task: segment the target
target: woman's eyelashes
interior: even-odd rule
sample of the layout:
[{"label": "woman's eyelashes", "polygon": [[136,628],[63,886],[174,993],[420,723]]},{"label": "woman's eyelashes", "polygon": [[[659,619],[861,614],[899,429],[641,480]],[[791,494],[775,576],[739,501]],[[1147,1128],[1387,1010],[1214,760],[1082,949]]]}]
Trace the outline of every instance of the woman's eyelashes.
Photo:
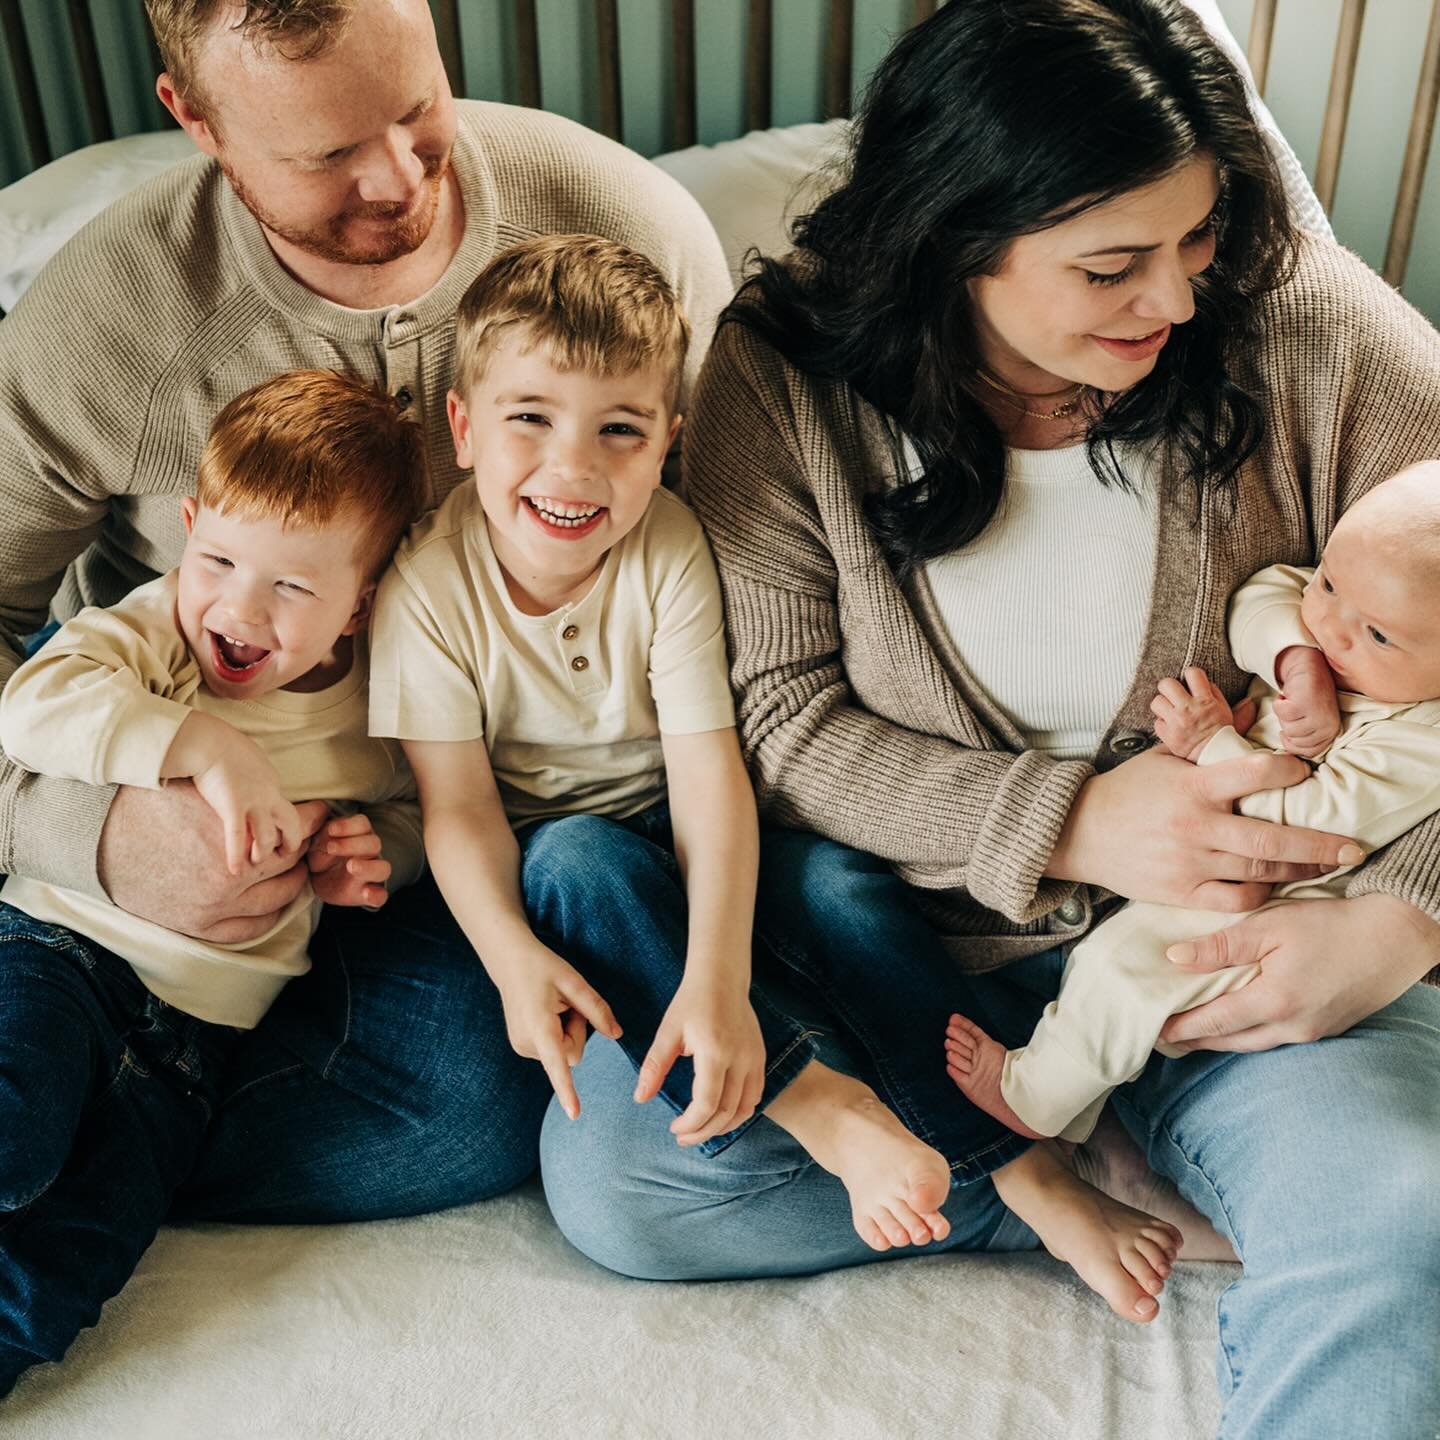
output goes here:
[{"label": "woman's eyelashes", "polygon": [[[1137,253],[1122,270],[1115,272],[1097,272],[1084,270],[1087,282],[1094,285],[1113,285],[1121,283],[1132,277],[1138,268],[1142,257]],[[1185,236],[1181,243],[1183,248],[1191,248],[1208,242],[1216,232],[1217,216],[1213,211],[1211,216],[1199,227]]]}]

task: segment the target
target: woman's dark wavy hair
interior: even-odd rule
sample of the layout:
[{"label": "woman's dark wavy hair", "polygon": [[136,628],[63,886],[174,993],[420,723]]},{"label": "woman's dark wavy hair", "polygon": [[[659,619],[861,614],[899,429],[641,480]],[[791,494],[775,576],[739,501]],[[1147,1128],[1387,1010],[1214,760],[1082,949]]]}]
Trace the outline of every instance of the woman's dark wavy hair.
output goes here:
[{"label": "woman's dark wavy hair", "polygon": [[1005,478],[1004,443],[996,426],[970,392],[978,357],[965,280],[999,270],[1010,243],[1165,176],[1201,152],[1217,159],[1222,181],[1214,262],[1194,280],[1196,315],[1174,331],[1149,377],[1091,412],[1086,438],[1091,466],[1102,482],[1126,485],[1114,443],[1159,441],[1199,500],[1211,485],[1233,490],[1236,472],[1261,442],[1262,406],[1229,373],[1237,350],[1257,338],[1259,296],[1286,278],[1297,242],[1276,166],[1247,104],[1243,79],[1192,12],[1174,0],[950,0],[931,19],[904,35],[881,64],[865,94],[844,183],[794,226],[798,254],[788,262],[765,258],[724,318],[751,327],[805,374],[846,383],[887,417],[898,466],[901,435],[910,437],[923,474],[866,500],[869,524],[898,574],[976,539],[997,512]]}]

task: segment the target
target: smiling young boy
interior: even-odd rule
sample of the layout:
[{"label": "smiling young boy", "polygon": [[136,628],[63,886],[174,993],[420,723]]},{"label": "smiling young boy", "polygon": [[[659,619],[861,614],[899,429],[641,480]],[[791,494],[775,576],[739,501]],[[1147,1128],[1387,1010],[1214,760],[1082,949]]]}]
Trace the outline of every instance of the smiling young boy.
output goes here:
[{"label": "smiling young boy", "polygon": [[761,1109],[846,1183],[859,1233],[882,1249],[884,1229],[901,1227],[919,1243],[949,1233],[940,1209],[950,1186],[945,1159],[907,1131],[871,1088],[814,1060],[812,1036],[749,989],[758,846],[755,804],[735,729],[718,579],[699,521],[659,483],[664,456],[682,421],[675,408],[688,331],[670,287],[643,256],[593,236],[531,240],[498,257],[474,282],[457,314],[457,374],[448,404],[458,463],[475,470],[475,484],[455,492],[403,542],[376,602],[371,732],[402,740],[420,785],[428,857],[443,893],[501,994],[511,1046],[542,1064],[567,1115],[581,1111],[572,1075],[591,1026],[618,1042],[637,1070],[636,1100],[662,1095],[677,1142],[717,1154]]},{"label": "smiling young boy", "polygon": [[329,371],[285,373],[238,396],[218,414],[200,465],[196,496],[181,502],[187,541],[179,568],[137,589],[111,609],[84,609],[14,674],[0,701],[0,738],[13,761],[35,772],[101,784],[148,786],[189,779],[221,818],[231,864],[300,844],[299,801],[324,800],[336,814],[313,836],[307,855],[311,883],[267,933],[244,945],[206,942],[166,930],[94,896],[14,875],[5,882],[0,923],[0,1395],[30,1363],[58,1358],[132,1272],[195,1158],[225,1060],[242,1031],[255,1026],[288,980],[309,968],[307,948],[323,903],[374,908],[419,873],[423,861],[414,786],[397,746],[368,737],[364,630],[379,573],[424,496],[423,438],[386,393]]}]

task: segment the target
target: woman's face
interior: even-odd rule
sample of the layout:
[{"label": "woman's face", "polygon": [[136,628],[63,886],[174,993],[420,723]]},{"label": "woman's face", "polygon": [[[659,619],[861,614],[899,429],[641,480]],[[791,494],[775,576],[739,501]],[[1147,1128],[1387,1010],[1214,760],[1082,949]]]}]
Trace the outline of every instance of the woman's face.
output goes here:
[{"label": "woman's face", "polygon": [[1187,323],[1195,311],[1190,279],[1211,264],[1216,248],[1212,217],[1220,191],[1215,160],[1200,155],[1170,175],[1041,232],[1022,236],[1012,243],[997,274],[968,279],[981,357],[995,374],[1019,391],[1038,395],[1077,381],[1107,393],[1125,390],[1149,374],[1174,325]]}]

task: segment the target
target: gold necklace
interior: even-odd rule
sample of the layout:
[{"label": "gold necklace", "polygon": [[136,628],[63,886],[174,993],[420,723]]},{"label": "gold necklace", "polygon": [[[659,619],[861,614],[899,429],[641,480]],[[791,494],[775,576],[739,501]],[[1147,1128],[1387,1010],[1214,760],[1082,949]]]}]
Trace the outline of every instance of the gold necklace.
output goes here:
[{"label": "gold necklace", "polygon": [[[1056,391],[1043,394],[1025,395],[1006,386],[990,375],[983,367],[976,371],[982,380],[1017,407],[1026,417],[1042,420],[1056,420],[1073,414],[1079,406],[1087,387],[1082,381]],[[1051,399],[1068,391],[1070,397],[1051,411],[1036,411],[1028,408],[1025,401]]]}]

